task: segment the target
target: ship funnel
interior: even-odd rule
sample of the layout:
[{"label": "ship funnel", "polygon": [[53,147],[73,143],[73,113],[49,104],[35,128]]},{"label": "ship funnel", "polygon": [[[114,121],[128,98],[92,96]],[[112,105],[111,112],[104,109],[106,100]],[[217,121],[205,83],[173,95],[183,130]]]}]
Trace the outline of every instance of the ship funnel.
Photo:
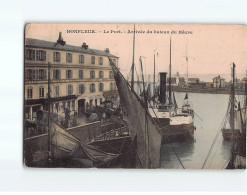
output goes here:
[{"label": "ship funnel", "polygon": [[165,72],[160,72],[160,87],[159,100],[161,104],[165,104],[166,102],[166,77],[167,73]]}]

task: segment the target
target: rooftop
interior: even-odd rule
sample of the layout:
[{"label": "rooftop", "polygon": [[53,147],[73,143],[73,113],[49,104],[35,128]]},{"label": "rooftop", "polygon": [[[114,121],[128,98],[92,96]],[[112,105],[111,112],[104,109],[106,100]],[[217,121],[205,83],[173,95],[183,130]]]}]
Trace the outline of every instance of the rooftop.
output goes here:
[{"label": "rooftop", "polygon": [[199,78],[188,78],[188,81],[194,81],[201,80]]},{"label": "rooftop", "polygon": [[47,41],[43,40],[27,38],[25,40],[25,46],[35,47],[39,48],[50,49],[62,50],[67,51],[77,52],[81,53],[85,53],[93,55],[98,55],[112,57],[118,58],[118,57],[111,54],[105,51],[93,49],[87,48],[87,49],[83,47],[78,46],[74,46],[65,44],[63,45],[56,42]]}]

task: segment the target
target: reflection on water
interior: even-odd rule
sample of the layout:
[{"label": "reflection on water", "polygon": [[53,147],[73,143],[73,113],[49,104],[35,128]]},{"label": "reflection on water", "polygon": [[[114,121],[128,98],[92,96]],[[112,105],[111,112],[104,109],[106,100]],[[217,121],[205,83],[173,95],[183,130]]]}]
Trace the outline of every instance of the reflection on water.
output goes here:
[{"label": "reflection on water", "polygon": [[[161,150],[161,168],[176,169],[181,169],[182,167],[172,148],[173,147],[177,154],[181,160],[185,168],[190,169],[201,169],[210,149],[213,142],[218,132],[218,134],[214,146],[208,158],[205,168],[216,169],[220,169],[224,167],[227,163],[229,159],[230,155],[230,148],[231,142],[223,140],[221,132],[219,133],[222,121],[226,113],[229,95],[219,94],[200,94],[192,93],[188,95],[190,100],[196,113],[194,122],[196,129],[194,137],[194,141],[187,141],[182,143],[178,143],[166,144],[162,145]],[[175,93],[176,98],[179,106],[183,104],[185,93]]]}]

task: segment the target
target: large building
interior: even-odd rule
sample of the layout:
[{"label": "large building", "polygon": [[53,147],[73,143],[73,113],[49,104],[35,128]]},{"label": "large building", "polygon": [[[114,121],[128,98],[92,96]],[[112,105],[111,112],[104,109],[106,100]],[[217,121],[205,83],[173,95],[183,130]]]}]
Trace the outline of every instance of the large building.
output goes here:
[{"label": "large building", "polygon": [[64,116],[65,109],[68,108],[72,114],[76,112],[81,115],[88,109],[99,104],[107,99],[116,98],[117,94],[116,86],[112,71],[110,64],[109,57],[118,67],[118,57],[111,54],[108,48],[103,51],[101,50],[91,49],[84,42],[81,47],[77,46],[67,45],[63,39],[61,33],[59,33],[59,39],[55,42],[26,38],[25,41],[25,119],[32,121],[36,119],[36,114],[37,110],[41,109],[47,110],[48,86],[48,78],[50,74],[50,103],[52,112]]}]

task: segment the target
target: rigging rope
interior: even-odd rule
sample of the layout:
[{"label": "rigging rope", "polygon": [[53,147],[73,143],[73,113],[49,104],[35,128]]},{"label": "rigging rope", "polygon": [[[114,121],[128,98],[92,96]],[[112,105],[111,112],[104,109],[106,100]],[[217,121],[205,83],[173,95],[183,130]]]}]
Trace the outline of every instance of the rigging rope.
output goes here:
[{"label": "rigging rope", "polygon": [[219,131],[217,133],[214,139],[209,151],[203,164],[202,169],[204,168],[208,160],[214,146],[214,144],[215,144],[218,137],[219,136],[224,123],[225,123],[227,117],[229,113],[230,112],[228,112],[230,108],[230,103],[231,105],[230,101],[230,97],[229,96],[229,101],[227,110],[223,120],[221,124],[220,125]]}]

